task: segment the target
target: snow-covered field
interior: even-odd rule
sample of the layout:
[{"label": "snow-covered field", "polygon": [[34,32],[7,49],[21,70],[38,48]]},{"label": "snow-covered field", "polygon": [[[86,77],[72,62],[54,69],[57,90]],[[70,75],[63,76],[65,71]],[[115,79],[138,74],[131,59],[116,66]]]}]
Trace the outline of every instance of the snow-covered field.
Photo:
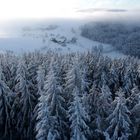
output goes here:
[{"label": "snow-covered field", "polygon": [[90,39],[85,38],[80,35],[80,28],[82,24],[81,23],[77,24],[74,23],[70,24],[61,22],[59,23],[54,24],[49,24],[33,26],[24,27],[20,29],[18,33],[14,34],[10,34],[9,36],[2,37],[1,35],[0,40],[0,51],[3,52],[6,50],[10,50],[15,52],[17,53],[21,53],[29,51],[40,50],[44,52],[44,51],[51,50],[56,51],[62,53],[77,52],[81,52],[90,51],[92,48],[97,47],[102,47],[103,49],[103,54],[104,56],[108,56],[112,58],[121,58],[125,56],[121,53],[115,50],[112,46],[98,42],[89,40]]}]

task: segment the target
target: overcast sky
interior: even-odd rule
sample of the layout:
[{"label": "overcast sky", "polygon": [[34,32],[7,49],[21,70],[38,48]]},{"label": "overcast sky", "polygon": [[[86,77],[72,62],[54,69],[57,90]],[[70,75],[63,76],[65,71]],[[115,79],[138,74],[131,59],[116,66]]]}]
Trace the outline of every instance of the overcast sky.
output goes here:
[{"label": "overcast sky", "polygon": [[10,19],[25,18],[36,18],[55,17],[76,17],[79,13],[75,12],[78,10],[92,8],[99,8],[118,9],[136,10],[140,9],[140,0],[0,0],[0,20]]}]

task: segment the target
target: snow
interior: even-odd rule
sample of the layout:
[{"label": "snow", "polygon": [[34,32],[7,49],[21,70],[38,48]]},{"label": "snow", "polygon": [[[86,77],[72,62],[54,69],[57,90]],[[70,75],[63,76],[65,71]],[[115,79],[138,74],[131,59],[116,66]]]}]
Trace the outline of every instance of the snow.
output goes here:
[{"label": "snow", "polygon": [[50,50],[55,51],[62,53],[77,52],[82,52],[89,51],[93,48],[97,46],[102,46],[103,48],[103,55],[106,56],[113,58],[122,58],[126,56],[117,51],[111,46],[107,44],[103,44],[99,42],[93,41],[83,37],[80,35],[80,31],[81,23],[76,24],[74,23],[71,24],[59,22],[57,24],[43,25],[31,26],[22,28],[22,29],[16,37],[14,33],[13,37],[11,34],[9,37],[0,37],[0,51],[3,52],[6,50],[10,50],[17,53],[21,53],[31,51],[37,50],[46,51]]}]

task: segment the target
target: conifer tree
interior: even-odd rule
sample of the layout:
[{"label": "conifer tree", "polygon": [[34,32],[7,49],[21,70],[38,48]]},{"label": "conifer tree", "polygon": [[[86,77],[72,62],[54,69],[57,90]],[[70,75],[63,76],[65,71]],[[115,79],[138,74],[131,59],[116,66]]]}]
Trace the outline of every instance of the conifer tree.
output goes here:
[{"label": "conifer tree", "polygon": [[118,90],[120,91],[116,94],[120,96],[118,97],[116,97],[114,101],[115,107],[112,113],[108,116],[107,120],[109,124],[109,125],[106,131],[107,132],[109,133],[110,137],[111,140],[118,140],[116,139],[123,140],[127,140],[131,134],[130,128],[131,122],[130,117],[129,119],[130,112],[127,107],[126,104],[126,100],[123,96],[124,93],[120,90]]},{"label": "conifer tree", "polygon": [[131,96],[129,97],[127,101],[128,101],[129,108],[132,110],[130,110],[131,112],[131,117],[133,125],[133,134],[132,138],[136,139],[140,139],[140,128],[139,130],[140,126],[140,111],[139,113],[140,107],[140,91],[136,85],[132,90],[131,92],[132,92]]},{"label": "conifer tree", "polygon": [[9,135],[10,138],[11,125],[10,127],[10,111],[11,107],[10,103],[12,94],[11,93],[10,89],[9,88],[3,80],[2,78],[3,76],[2,70],[0,65],[0,135],[1,139],[3,137],[5,137]]},{"label": "conifer tree", "polygon": [[68,72],[66,76],[66,80],[65,89],[66,99],[68,103],[71,102],[71,101],[73,97],[72,93],[75,88],[75,85],[77,87],[80,92],[81,92],[81,81],[82,83],[81,75],[78,63],[75,62],[72,66],[70,70]]},{"label": "conifer tree", "polygon": [[37,77],[38,91],[39,96],[43,90],[44,86],[45,75],[45,71],[42,66],[39,66],[39,68],[37,72]]},{"label": "conifer tree", "polygon": [[71,127],[70,125],[71,131],[71,140],[88,140],[88,137],[90,137],[90,129],[88,125],[87,124],[90,120],[90,118],[86,111],[85,110],[83,106],[81,101],[82,101],[79,95],[80,93],[79,94],[79,90],[76,86],[75,89],[73,91],[73,95],[74,97],[73,102],[72,102],[70,107],[69,108],[69,119],[71,123]]},{"label": "conifer tree", "polygon": [[[36,130],[40,130],[37,133],[37,139],[40,140],[45,139],[46,137],[51,140],[51,139],[56,140],[67,139],[66,131],[68,127],[67,128],[66,117],[67,113],[65,109],[65,98],[64,100],[62,89],[58,81],[57,82],[58,78],[55,76],[57,76],[56,71],[51,63],[49,74],[47,75],[44,87],[43,93],[39,99],[38,117],[38,121]],[[40,135],[42,132],[42,129],[45,134],[44,135]],[[45,124],[43,123],[42,125],[42,121],[45,122],[43,121],[47,122]],[[46,115],[47,114],[49,115]],[[48,123],[49,122],[51,123]]]},{"label": "conifer tree", "polygon": [[19,112],[16,113],[17,117],[16,123],[17,127],[17,130],[20,134],[22,139],[25,138],[31,139],[33,136],[33,129],[32,131],[33,122],[32,117],[33,119],[33,112],[35,105],[34,103],[35,99],[34,94],[30,92],[30,88],[29,87],[33,86],[32,85],[30,81],[28,79],[28,73],[25,62],[23,61],[19,63],[17,71],[17,76],[16,78],[17,82],[16,87],[16,91],[19,97],[19,103],[17,104],[19,108]]},{"label": "conifer tree", "polygon": [[103,85],[100,92],[99,93],[97,97],[94,98],[97,98],[95,104],[96,109],[95,112],[95,118],[94,123],[96,130],[95,128],[95,133],[99,135],[100,137],[103,136],[103,133],[106,126],[105,120],[111,112],[111,105],[112,99],[112,95],[108,86],[104,84]]}]

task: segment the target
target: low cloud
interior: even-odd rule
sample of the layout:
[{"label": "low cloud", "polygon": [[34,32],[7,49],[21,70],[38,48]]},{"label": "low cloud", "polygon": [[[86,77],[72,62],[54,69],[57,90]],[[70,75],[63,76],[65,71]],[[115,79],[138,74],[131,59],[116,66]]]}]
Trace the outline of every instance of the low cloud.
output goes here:
[{"label": "low cloud", "polygon": [[109,12],[127,12],[129,10],[123,9],[109,9],[105,11]]},{"label": "low cloud", "polygon": [[112,9],[98,8],[91,8],[87,9],[83,9],[77,10],[77,12],[84,13],[88,13],[101,12],[128,12],[128,10],[126,9]]}]

